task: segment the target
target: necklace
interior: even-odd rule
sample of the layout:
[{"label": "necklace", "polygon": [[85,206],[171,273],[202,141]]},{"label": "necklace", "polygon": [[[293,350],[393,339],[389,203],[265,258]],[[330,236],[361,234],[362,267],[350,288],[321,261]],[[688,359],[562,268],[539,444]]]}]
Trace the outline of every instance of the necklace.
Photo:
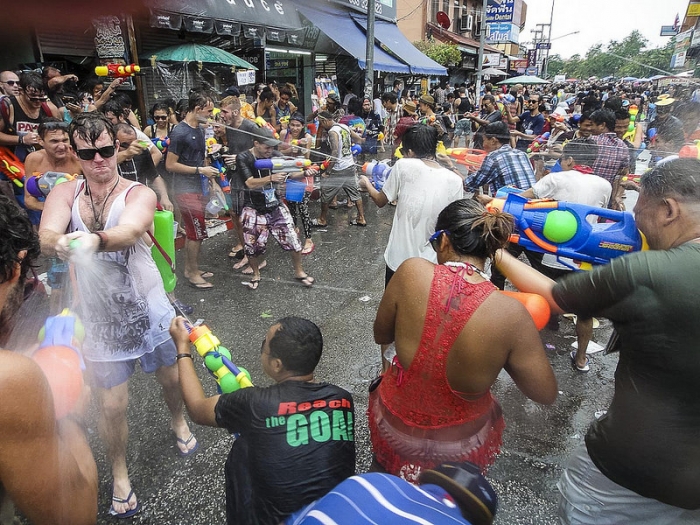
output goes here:
[{"label": "necklace", "polygon": [[94,226],[96,231],[100,231],[103,229],[102,216],[104,212],[108,200],[115,189],[119,182],[119,177],[117,177],[116,181],[113,187],[111,188],[102,204],[102,207],[98,216],[91,192],[86,182],[87,193],[89,197],[94,219]]},{"label": "necklace", "polygon": [[444,263],[445,266],[451,267],[455,267],[464,268],[467,270],[467,274],[470,275],[475,272],[483,278],[488,281],[490,279],[488,275],[480,269],[474,265],[470,263],[460,262],[455,262],[449,261]]}]

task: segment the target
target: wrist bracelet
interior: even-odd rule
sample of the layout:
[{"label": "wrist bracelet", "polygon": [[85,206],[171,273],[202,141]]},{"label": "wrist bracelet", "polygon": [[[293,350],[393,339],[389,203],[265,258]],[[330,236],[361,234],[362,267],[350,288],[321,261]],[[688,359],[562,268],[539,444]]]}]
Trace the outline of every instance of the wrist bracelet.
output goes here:
[{"label": "wrist bracelet", "polygon": [[176,361],[178,361],[183,358],[188,358],[193,359],[193,355],[190,353],[181,353],[176,355]]},{"label": "wrist bracelet", "polygon": [[24,143],[24,136],[22,135],[18,135],[18,145],[23,145]]},{"label": "wrist bracelet", "polygon": [[98,246],[97,251],[104,251],[106,247],[107,239],[107,234],[103,231],[96,231],[92,233],[98,236],[100,240]]},{"label": "wrist bracelet", "polygon": [[199,167],[196,167],[195,170],[195,175],[199,175],[200,173]]}]

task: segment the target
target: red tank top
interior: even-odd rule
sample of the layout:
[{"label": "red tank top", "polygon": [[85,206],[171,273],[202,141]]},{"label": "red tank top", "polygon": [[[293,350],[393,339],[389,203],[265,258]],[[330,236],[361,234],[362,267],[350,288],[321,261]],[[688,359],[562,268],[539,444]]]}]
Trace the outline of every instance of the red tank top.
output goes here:
[{"label": "red tank top", "polygon": [[380,383],[379,394],[384,405],[391,413],[408,425],[432,428],[440,428],[478,419],[490,410],[494,401],[489,391],[475,400],[466,400],[454,393],[448,383],[446,372],[447,356],[455,341],[472,315],[488,296],[497,289],[489,281],[472,285],[464,279],[465,268],[436,265],[431,286],[426,316],[420,343],[409,367],[405,370],[398,366],[393,366]]}]

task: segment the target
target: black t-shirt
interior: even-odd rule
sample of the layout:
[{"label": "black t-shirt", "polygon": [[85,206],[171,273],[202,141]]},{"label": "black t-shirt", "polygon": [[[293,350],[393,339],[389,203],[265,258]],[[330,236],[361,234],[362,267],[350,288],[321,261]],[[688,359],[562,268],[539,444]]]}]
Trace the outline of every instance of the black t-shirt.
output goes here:
[{"label": "black t-shirt", "polygon": [[[235,478],[239,482],[248,476],[252,493],[251,508],[256,517],[253,521],[262,525],[277,524],[288,515],[324,495],[333,487],[355,473],[354,408],[350,393],[339,387],[326,383],[312,383],[290,380],[265,388],[253,387],[222,395],[215,408],[217,425],[241,436],[230,453],[232,458],[235,449],[242,445],[244,452],[235,454],[239,461],[227,461],[227,513],[230,523],[249,522],[243,515],[238,518],[233,514],[245,513],[246,509],[235,508],[236,495],[228,493],[235,488],[228,480]],[[246,485],[240,482],[235,490],[246,491]]]},{"label": "black t-shirt", "polygon": [[460,97],[460,101],[457,107],[457,118],[460,119],[465,118],[465,113],[470,113],[473,109],[473,104],[469,101],[468,97]]},{"label": "black t-shirt", "polygon": [[259,129],[259,127],[248,119],[244,119],[238,129],[233,129],[230,127],[226,129],[227,143],[229,154],[238,154],[253,147],[253,137],[252,133],[256,133]]},{"label": "black t-shirt", "polygon": [[[169,135],[170,143],[168,151],[178,156],[178,162],[184,165],[192,167],[203,167],[206,153],[205,138],[205,132],[201,127],[193,128],[184,121],[182,121],[173,128]],[[202,186],[201,175],[195,174],[186,174],[174,173],[174,189],[176,194],[191,193],[202,194]]]},{"label": "black t-shirt", "polygon": [[[261,170],[256,169],[254,165],[257,159],[250,149],[237,155],[236,162],[239,179],[243,184],[244,192],[244,207],[253,207],[257,212],[262,214],[271,212],[279,206],[280,198],[275,186],[271,183],[262,188],[254,189],[247,188],[244,182],[250,178],[262,178],[270,176],[272,171],[267,169]],[[273,150],[273,156],[281,156],[279,152]]]},{"label": "black t-shirt", "polygon": [[133,157],[132,159],[124,161],[117,166],[120,176],[129,180],[139,182],[150,187],[152,182],[159,175],[150,154],[147,150]]},{"label": "black t-shirt", "polygon": [[552,293],[557,304],[565,311],[588,317],[607,317],[613,322],[622,343],[615,379],[614,397],[606,414],[591,425],[586,436],[587,450],[592,460],[602,473],[614,482],[643,496],[686,509],[700,509],[700,396],[697,391],[700,374],[700,322],[700,280],[696,277],[700,262],[700,243],[687,243],[670,250],[645,251],[619,257],[588,272],[578,272],[557,282]]}]

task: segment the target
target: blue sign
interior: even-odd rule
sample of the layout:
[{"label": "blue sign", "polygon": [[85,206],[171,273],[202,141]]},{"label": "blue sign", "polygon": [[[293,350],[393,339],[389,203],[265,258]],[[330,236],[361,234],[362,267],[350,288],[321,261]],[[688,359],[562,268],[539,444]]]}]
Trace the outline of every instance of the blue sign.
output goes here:
[{"label": "blue sign", "polygon": [[507,22],[509,23],[513,21],[515,9],[515,4],[516,0],[488,0],[486,12],[486,23],[496,23]]},{"label": "blue sign", "polygon": [[529,76],[537,76],[538,72],[538,68],[536,67],[529,67],[525,69],[525,74]]},{"label": "blue sign", "polygon": [[487,23],[486,28],[486,41],[489,43],[495,43],[512,42],[517,43],[519,38],[519,29],[515,24],[509,23]]}]

